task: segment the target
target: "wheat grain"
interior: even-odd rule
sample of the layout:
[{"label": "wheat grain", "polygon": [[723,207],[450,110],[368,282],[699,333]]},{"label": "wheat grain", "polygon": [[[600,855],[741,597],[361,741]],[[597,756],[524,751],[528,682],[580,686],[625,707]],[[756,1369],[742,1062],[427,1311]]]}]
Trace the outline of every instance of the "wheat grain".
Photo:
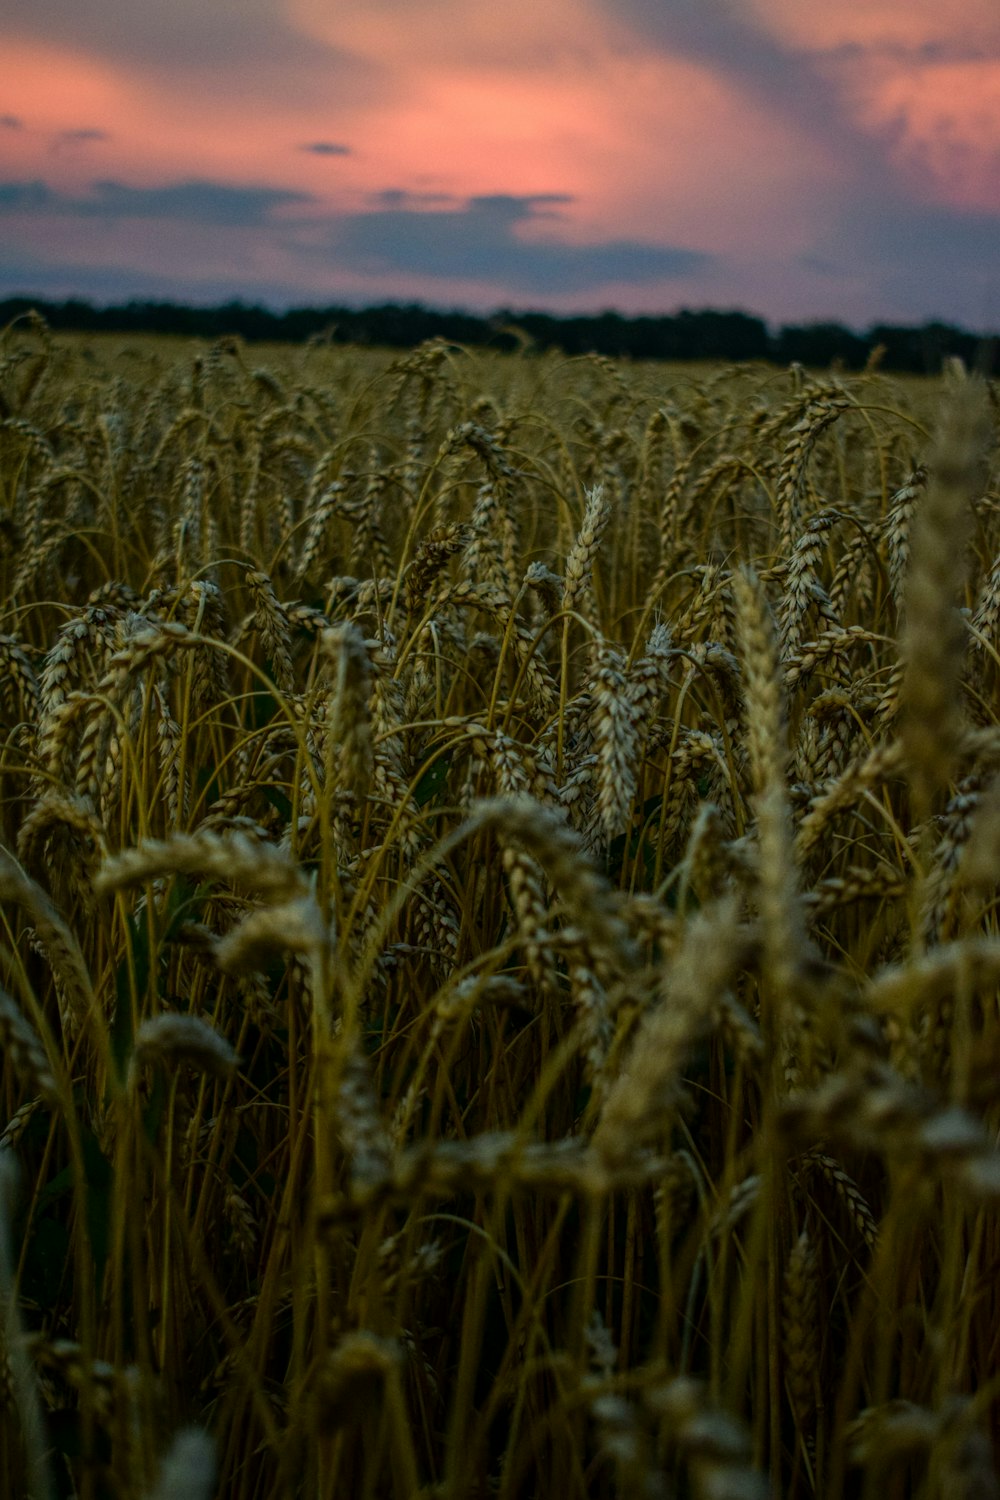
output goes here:
[{"label": "wheat grain", "polygon": [[906,612],[903,651],[906,669],[903,685],[903,735],[918,817],[925,816],[938,792],[946,785],[954,766],[963,730],[959,692],[965,633],[957,608],[966,573],[966,549],[971,517],[971,504],[982,478],[983,455],[988,431],[985,395],[977,382],[970,381],[948,394],[931,463],[931,480],[914,521],[911,560],[906,587]]},{"label": "wheat grain", "polygon": [[734,939],[735,914],[731,906],[724,905],[694,918],[664,977],[657,1003],[644,1018],[622,1073],[609,1087],[593,1139],[595,1149],[612,1164],[627,1161],[637,1148],[659,1135],[678,1102],[682,1090],[681,1070],[692,1046],[709,1031],[714,1006],[731,977],[739,949]]},{"label": "wheat grain", "polygon": [[147,842],[108,860],[99,873],[96,883],[98,893],[103,894],[150,881],[172,872],[194,875],[206,875],[254,890],[272,899],[291,898],[307,893],[307,882],[285,854],[273,846],[250,838],[238,832],[224,834],[198,832],[193,834],[177,834],[168,840]]},{"label": "wheat grain", "polygon": [[232,1046],[201,1018],[193,1015],[162,1013],[143,1022],[136,1032],[130,1066],[133,1080],[142,1064],[159,1063],[171,1066],[189,1064],[207,1073],[223,1077],[232,1073],[237,1066],[238,1058]]},{"label": "wheat grain", "polygon": [[[857,1489],[995,1494],[985,1434],[994,1366],[997,1070],[997,564],[996,392],[950,368],[945,384],[845,372],[625,364],[534,349],[525,328],[515,357],[433,341],[399,358],[323,338],[269,355],[256,376],[242,346],[57,340],[23,320],[0,332],[0,565],[7,603],[0,648],[0,822],[1,857],[4,1158],[25,1170],[18,1339],[0,1362],[8,1488],[27,1492],[22,1406],[51,1411],[61,1494],[106,1488],[125,1500],[179,1486],[250,1500],[272,1493],[397,1495],[762,1495],[835,1500]],[[217,1480],[206,1438],[169,1439],[179,1420],[216,1439]],[[912,452],[937,427],[925,471]]]},{"label": "wheat grain", "polygon": [[156,1483],[147,1493],[146,1500],[176,1500],[182,1496],[189,1500],[209,1500],[214,1488],[217,1467],[214,1443],[208,1434],[198,1428],[188,1427],[176,1433],[162,1461]]}]

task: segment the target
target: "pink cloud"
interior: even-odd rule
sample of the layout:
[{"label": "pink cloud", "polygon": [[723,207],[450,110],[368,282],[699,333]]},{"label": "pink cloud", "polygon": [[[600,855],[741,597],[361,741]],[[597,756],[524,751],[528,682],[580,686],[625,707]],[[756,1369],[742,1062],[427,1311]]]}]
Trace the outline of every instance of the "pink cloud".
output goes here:
[{"label": "pink cloud", "polygon": [[[247,294],[256,284],[316,298],[330,295],[445,297],[482,304],[510,300],[512,285],[457,263],[451,281],[386,259],[342,258],[338,229],[384,207],[388,188],[408,194],[399,232],[417,239],[431,231],[412,214],[462,206],[482,197],[561,198],[510,223],[511,264],[552,264],[550,252],[612,244],[703,252],[696,272],[589,286],[587,297],[554,290],[552,306],[605,300],[631,310],[734,300],[782,316],[878,314],[881,207],[994,215],[1000,198],[1000,8],[995,0],[826,0],[749,0],[736,16],[722,0],[529,0],[369,0],[333,7],[325,0],[247,0],[246,26],[237,0],[177,0],[176,12],[118,14],[117,0],[93,0],[94,29],[66,1],[52,1],[61,24],[48,35],[22,17],[17,38],[0,39],[7,65],[3,108],[24,127],[0,132],[0,181],[13,185],[4,223],[30,255],[71,256],[86,267],[135,268],[167,277],[183,258],[187,273]],[[272,206],[254,223],[228,229],[194,217],[179,188],[203,193],[260,190]],[[23,184],[37,181],[55,193],[48,207],[15,217],[11,204]],[[930,277],[942,224],[912,220],[923,246],[916,281]],[[117,190],[94,211],[81,206],[98,177]],[[240,55],[228,57],[226,27]],[[180,23],[197,23],[192,43]],[[573,265],[606,265],[577,255]]]},{"label": "pink cloud", "polygon": [[802,6],[795,0],[753,0],[755,14],[773,35],[811,55],[835,85],[848,116],[858,128],[883,145],[887,161],[909,188],[926,200],[965,210],[994,212],[1000,200],[1000,9],[995,0],[954,0],[946,6],[935,0],[831,0],[819,6]]},{"label": "pink cloud", "polygon": [[36,172],[57,187],[79,186],[84,162],[78,153],[61,153],[63,160],[51,160],[51,147],[85,126],[104,132],[99,172],[142,184],[197,175],[244,183],[274,182],[306,192],[319,185],[329,189],[331,175],[363,192],[369,183],[349,156],[332,163],[297,149],[303,140],[343,136],[328,110],[286,99],[251,108],[239,91],[198,89],[188,98],[167,78],[146,75],[140,70],[40,43],[17,40],[5,43],[5,107],[24,121],[24,130],[4,132],[1,142],[3,172]]},{"label": "pink cloud", "polygon": [[956,62],[932,62],[888,69],[873,68],[854,90],[859,119],[866,127],[889,141],[889,158],[921,195],[957,208],[994,212],[1000,201],[1000,60],[975,60]]},{"label": "pink cloud", "polygon": [[576,198],[553,233],[567,237],[619,232],[687,239],[717,249],[738,234],[760,244],[779,235],[796,239],[806,232],[805,189],[838,179],[839,165],[821,141],[790,137],[784,122],[731,78],[706,64],[642,45],[623,20],[590,0],[552,0],[543,7],[521,0],[500,8],[491,0],[429,0],[418,8],[395,0],[374,0],[362,7],[332,9],[320,0],[293,0],[292,15],[323,42],[378,61],[395,83],[378,101],[353,113],[344,128],[388,183],[467,195],[496,192],[541,193],[556,190]]},{"label": "pink cloud", "polygon": [[803,5],[800,0],[749,0],[753,16],[788,46],[818,51],[851,46],[866,50],[892,48],[912,50],[934,44],[953,49],[988,49],[1000,47],[1000,12],[994,0],[901,0],[824,0],[823,4]]},{"label": "pink cloud", "polygon": [[[777,234],[794,243],[811,230],[803,193],[809,184],[837,179],[838,163],[817,141],[789,140],[786,126],[707,65],[639,48],[632,34],[584,0],[552,0],[544,9],[517,0],[516,15],[483,0],[429,0],[418,9],[384,0],[336,11],[313,0],[294,0],[292,17],[322,45],[349,52],[383,73],[383,87],[318,109],[313,103],[271,98],[255,109],[233,90],[202,88],[180,97],[174,80],[38,44],[14,44],[10,73],[18,82],[9,106],[32,121],[34,146],[91,122],[111,138],[102,149],[101,174],[143,184],[193,175],[243,183],[273,183],[314,194],[326,210],[358,208],[370,193],[392,186],[464,197],[493,193],[537,194],[556,191],[576,200],[548,227],[539,225],[531,232],[570,239],[622,233],[722,249],[735,233],[761,247]],[[18,165],[65,187],[81,172],[77,158],[61,171],[21,142]],[[332,161],[298,149],[302,140],[346,141],[351,152]]]}]

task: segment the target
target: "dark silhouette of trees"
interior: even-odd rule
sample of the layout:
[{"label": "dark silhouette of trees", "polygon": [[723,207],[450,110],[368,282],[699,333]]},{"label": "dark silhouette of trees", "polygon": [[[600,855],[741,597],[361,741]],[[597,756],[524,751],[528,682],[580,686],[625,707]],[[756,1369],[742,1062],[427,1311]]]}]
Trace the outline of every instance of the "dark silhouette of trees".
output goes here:
[{"label": "dark silhouette of trees", "polygon": [[385,303],[361,309],[340,306],[291,308],[283,312],[236,300],[214,307],[198,307],[162,301],[134,301],[101,308],[77,297],[59,303],[18,296],[0,302],[0,327],[34,308],[55,331],[171,334],[206,340],[235,334],[248,342],[302,342],[313,340],[407,349],[434,337],[458,345],[535,353],[557,348],[570,357],[590,353],[640,360],[757,360],[856,370],[864,368],[876,349],[885,369],[922,374],[936,373],[947,358],[955,356],[989,374],[998,367],[998,335],[982,336],[939,322],[912,328],[878,324],[862,334],[833,322],[783,326],[771,333],[763,319],[737,310],[682,310],[674,314],[629,317],[610,309],[591,316],[502,310],[491,316],[430,308],[419,303]]},{"label": "dark silhouette of trees", "polygon": [[804,326],[783,325],[772,342],[772,357],[782,364],[789,364],[796,361],[804,365],[828,366],[836,362],[848,369],[860,369],[864,367],[872,350],[880,341],[856,333],[836,323],[822,322]]}]

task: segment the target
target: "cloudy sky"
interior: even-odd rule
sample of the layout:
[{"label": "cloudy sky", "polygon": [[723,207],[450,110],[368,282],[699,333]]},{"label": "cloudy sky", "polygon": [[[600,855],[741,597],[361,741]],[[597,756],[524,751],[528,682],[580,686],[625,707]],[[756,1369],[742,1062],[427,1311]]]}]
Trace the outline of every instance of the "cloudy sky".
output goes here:
[{"label": "cloudy sky", "polygon": [[743,307],[775,321],[832,318],[853,324],[945,318],[978,330],[1000,327],[1000,0],[533,0],[29,0],[17,0],[0,21],[0,295],[181,298],[205,303],[239,297],[273,305],[411,299],[446,306],[669,312],[681,306]]}]

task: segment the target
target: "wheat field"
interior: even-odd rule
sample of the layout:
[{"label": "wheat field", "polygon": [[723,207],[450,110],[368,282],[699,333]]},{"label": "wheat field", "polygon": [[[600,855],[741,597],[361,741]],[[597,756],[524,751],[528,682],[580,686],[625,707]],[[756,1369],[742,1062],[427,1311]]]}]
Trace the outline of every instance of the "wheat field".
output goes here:
[{"label": "wheat field", "polygon": [[0,895],[0,1452],[12,1497],[461,1498],[998,1497],[1000,1190],[1000,496],[997,391],[956,365],[932,382],[755,367],[661,367],[547,355],[491,356],[433,342],[403,356],[316,343],[300,348],[54,338],[29,317],[0,340]]}]

